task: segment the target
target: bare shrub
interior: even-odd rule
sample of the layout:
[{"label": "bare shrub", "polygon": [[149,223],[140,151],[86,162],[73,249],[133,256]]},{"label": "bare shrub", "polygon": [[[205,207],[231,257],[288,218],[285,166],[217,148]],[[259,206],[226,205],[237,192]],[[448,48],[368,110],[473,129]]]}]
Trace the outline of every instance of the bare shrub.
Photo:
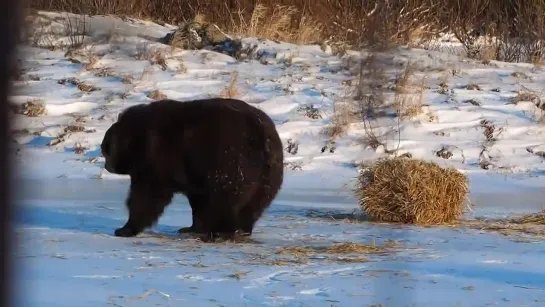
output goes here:
[{"label": "bare shrub", "polygon": [[[266,5],[258,3],[252,10],[251,17],[247,21],[241,10],[237,12],[238,23],[232,18],[232,32],[239,34],[244,34],[249,36],[260,37],[274,40],[282,38],[289,30],[292,16],[297,13],[297,9],[291,6],[277,5],[273,6],[271,11]],[[269,19],[269,23],[265,21]]]},{"label": "bare shrub", "polygon": [[77,141],[74,145],[73,150],[76,154],[80,155],[85,153],[89,148],[86,147],[82,145],[83,144],[79,141]]},{"label": "bare shrub", "polygon": [[354,117],[351,109],[349,105],[344,104],[340,104],[335,101],[333,109],[333,114],[331,118],[330,123],[321,130],[321,134],[330,140],[333,140],[345,134],[348,128],[348,125],[352,122]]},{"label": "bare shrub", "polygon": [[453,5],[449,5],[445,10],[450,10],[450,14],[447,18],[448,29],[453,33],[463,46],[466,56],[470,58],[480,58],[482,49],[479,43],[479,38],[484,26],[485,20],[483,20],[484,15],[489,7],[489,1],[487,0],[464,1],[460,0],[452,0]]},{"label": "bare shrub", "polygon": [[491,122],[485,119],[483,119],[480,124],[483,129],[483,135],[485,136],[486,142],[491,143],[493,143],[497,141],[497,137],[504,131],[503,127],[499,129],[496,129],[496,126]]},{"label": "bare shrub", "polygon": [[297,44],[314,43],[320,40],[324,27],[321,23],[315,20],[311,17],[305,14],[301,17],[296,29],[293,32],[292,38],[293,42]]},{"label": "bare shrub", "polygon": [[493,19],[497,20],[497,25],[493,34],[497,39],[497,43],[498,47],[496,59],[511,62],[533,62],[540,61],[543,57],[545,49],[545,45],[543,41],[545,38],[545,3],[540,0],[515,0],[511,2],[506,13],[505,8],[498,5],[494,6],[491,12]]},{"label": "bare shrub", "polygon": [[97,56],[93,51],[93,48],[90,48],[86,50],[85,53],[87,59],[87,63],[84,67],[88,70],[90,70],[94,69],[95,66],[99,60]]},{"label": "bare shrub", "polygon": [[86,15],[80,15],[72,17],[67,14],[66,13],[63,23],[65,29],[65,33],[67,36],[69,41],[68,46],[69,49],[75,49],[79,48],[83,45],[86,31],[87,18]]},{"label": "bare shrub", "polygon": [[409,119],[424,113],[423,108],[423,97],[426,86],[425,78],[424,76],[419,84],[415,84],[413,80],[415,67],[411,62],[407,62],[405,68],[396,78],[394,90],[394,100],[392,106],[401,119]]},{"label": "bare shrub", "polygon": [[[361,121],[363,122],[365,135],[362,140],[365,145],[375,150],[382,146],[385,152],[389,154],[397,152],[397,150],[387,147],[386,140],[394,130],[390,128],[385,131],[381,131],[377,120],[387,114],[388,106],[385,95],[388,90],[386,86],[388,80],[385,74],[384,69],[378,62],[376,53],[372,53],[359,63],[358,81],[355,85],[354,105],[355,104]],[[408,70],[406,75],[403,75],[394,82],[401,85],[395,87],[399,89],[403,88],[403,85],[410,74]],[[397,116],[397,129],[400,134],[399,121],[399,113]]]},{"label": "bare shrub", "polygon": [[390,222],[409,223],[423,225],[452,223],[458,220],[463,214],[463,208],[469,188],[467,176],[452,168],[442,168],[435,163],[406,158],[395,158],[393,159],[382,159],[373,163],[361,165],[355,194],[362,209],[371,220],[382,222]]}]

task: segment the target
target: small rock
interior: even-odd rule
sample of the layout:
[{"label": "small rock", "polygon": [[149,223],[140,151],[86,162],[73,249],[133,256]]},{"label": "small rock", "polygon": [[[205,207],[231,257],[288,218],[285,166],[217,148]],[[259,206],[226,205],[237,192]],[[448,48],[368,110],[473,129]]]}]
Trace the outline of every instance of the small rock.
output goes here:
[{"label": "small rock", "polygon": [[468,84],[466,87],[467,90],[476,90],[481,91],[481,89],[479,85],[475,84]]},{"label": "small rock", "polygon": [[444,159],[450,159],[453,155],[453,153],[446,147],[442,147],[440,150],[435,153],[437,157],[440,157]]},{"label": "small rock", "polygon": [[412,158],[412,154],[408,152],[406,153],[405,153],[399,156],[401,158],[410,158],[408,159]]},{"label": "small rock", "polygon": [[481,103],[478,101],[474,99],[471,99],[463,101],[465,103],[469,103],[476,106],[481,106]]}]

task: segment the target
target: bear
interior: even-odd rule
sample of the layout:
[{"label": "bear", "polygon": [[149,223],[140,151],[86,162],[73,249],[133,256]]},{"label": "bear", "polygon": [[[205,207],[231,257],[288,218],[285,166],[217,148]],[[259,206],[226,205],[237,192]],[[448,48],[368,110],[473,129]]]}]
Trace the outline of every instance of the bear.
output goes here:
[{"label": "bear", "polygon": [[134,237],[156,222],[170,203],[175,193],[181,193],[187,197],[192,211],[192,226],[180,228],[179,233],[201,233],[203,242],[213,242],[221,232],[228,239],[233,239],[237,231],[246,236],[250,236],[256,223],[278,194],[283,184],[284,162],[282,142],[272,119],[263,111],[241,100],[228,98],[212,98],[184,101],[166,99],[130,106],[120,113],[116,122],[107,129],[100,146],[105,162],[104,167],[108,172],[130,176],[130,187],[125,201],[129,216],[124,226],[116,229],[114,235],[120,237]]}]

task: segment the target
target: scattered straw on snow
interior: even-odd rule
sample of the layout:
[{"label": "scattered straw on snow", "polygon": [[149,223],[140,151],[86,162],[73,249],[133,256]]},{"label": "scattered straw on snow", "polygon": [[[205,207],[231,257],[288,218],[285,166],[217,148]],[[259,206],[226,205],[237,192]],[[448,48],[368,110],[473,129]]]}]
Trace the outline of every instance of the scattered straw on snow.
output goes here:
[{"label": "scattered straw on snow", "polygon": [[395,158],[393,159],[381,159],[370,165],[362,165],[355,192],[359,205],[371,220],[383,222],[398,222],[424,225],[453,223],[463,215],[463,208],[468,191],[468,177],[453,168],[442,168],[435,163],[405,158]]},{"label": "scattered straw on snow", "polygon": [[510,218],[509,222],[517,224],[534,224],[545,225],[545,210],[543,210],[543,211],[526,215],[520,217]]},{"label": "scattered straw on snow", "polygon": [[320,253],[331,254],[350,254],[354,253],[361,254],[382,254],[386,253],[396,246],[391,242],[387,242],[383,245],[355,243],[341,243],[328,246],[295,246],[285,247],[277,251],[276,254],[284,255],[307,256]]},{"label": "scattered straw on snow", "polygon": [[480,218],[469,220],[464,222],[465,226],[475,229],[496,232],[506,236],[510,236],[527,235],[540,238],[545,237],[545,210],[540,212],[525,215],[518,217],[499,219],[486,219]]}]

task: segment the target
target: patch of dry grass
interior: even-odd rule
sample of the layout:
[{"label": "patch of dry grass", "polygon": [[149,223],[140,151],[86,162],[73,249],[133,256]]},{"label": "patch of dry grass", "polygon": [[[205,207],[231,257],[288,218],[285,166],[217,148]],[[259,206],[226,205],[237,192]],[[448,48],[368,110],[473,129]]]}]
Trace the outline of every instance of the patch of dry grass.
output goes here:
[{"label": "patch of dry grass", "polygon": [[510,236],[510,237],[522,235],[529,235],[541,238],[545,238],[545,209],[543,211],[512,218],[494,219],[487,219],[479,218],[471,220],[463,221],[462,225],[474,229],[496,232],[505,236]]},{"label": "patch of dry grass", "polygon": [[[275,4],[273,5],[265,5],[261,3],[256,3],[248,17],[241,9],[237,12],[235,17],[230,18],[229,32],[239,35],[257,37],[265,39],[289,41],[300,44],[309,43],[318,41],[325,26],[307,15],[302,13],[296,6]],[[292,23],[298,15],[301,16],[296,24]]]},{"label": "patch of dry grass", "polygon": [[394,158],[390,159],[381,159],[368,165],[361,164],[355,194],[362,209],[371,220],[383,222],[394,222],[424,225],[435,224],[446,224],[454,222],[462,216],[464,204],[468,193],[468,177],[452,168],[442,168],[435,163],[415,159],[401,158]]},{"label": "patch of dry grass", "polygon": [[92,48],[85,50],[85,54],[87,58],[87,63],[85,66],[86,70],[93,70],[96,64],[98,63],[99,59],[95,53],[93,52]]},{"label": "patch of dry grass", "polygon": [[320,119],[323,117],[322,116],[319,109],[314,107],[312,104],[308,104],[298,107],[297,112],[302,113],[307,117],[313,119]]},{"label": "patch of dry grass", "polygon": [[157,89],[155,89],[149,93],[148,96],[150,99],[157,100],[161,100],[166,99],[169,97],[163,93],[159,90]]},{"label": "patch of dry grass", "polygon": [[122,83],[125,84],[130,85],[134,81],[134,77],[130,75],[123,75],[125,76],[120,76],[121,80],[122,78]]},{"label": "patch of dry grass", "polygon": [[545,225],[545,210],[542,211],[537,213],[535,213],[509,219],[509,222],[516,224],[534,224]]},{"label": "patch of dry grass", "polygon": [[308,263],[306,258],[300,258],[296,257],[293,259],[276,259],[272,260],[269,264],[275,266],[288,266],[292,264],[299,265]]},{"label": "patch of dry grass", "polygon": [[247,274],[251,272],[252,271],[238,271],[234,273],[229,275],[229,277],[234,279],[239,280],[245,277],[246,277]]},{"label": "patch of dry grass", "polygon": [[471,83],[465,86],[467,87],[464,87],[468,90],[474,90],[481,91],[481,87],[477,84],[475,83]]},{"label": "patch of dry grass", "polygon": [[83,82],[79,82],[78,84],[77,82],[77,87],[80,91],[87,92],[87,93],[95,91],[100,90],[100,88],[95,86],[94,85]]},{"label": "patch of dry grass", "polygon": [[188,69],[186,65],[181,61],[180,62],[176,70],[176,73],[180,74],[184,74],[188,72]]},{"label": "patch of dry grass", "polygon": [[151,52],[146,56],[152,65],[158,65],[160,66],[162,71],[166,71],[168,69],[168,65],[166,63],[166,58],[164,53],[160,50],[155,50]]},{"label": "patch of dry grass", "polygon": [[93,70],[96,77],[106,77],[115,76],[111,68],[104,67],[102,68],[96,69]]},{"label": "patch of dry grass", "polygon": [[331,254],[349,254],[353,253],[364,254],[383,254],[391,250],[397,245],[392,242],[388,242],[383,245],[356,243],[339,243],[328,246],[293,246],[281,248],[275,252],[275,254],[284,255],[307,256],[320,253]]},{"label": "patch of dry grass", "polygon": [[238,75],[238,71],[234,70],[231,75],[231,79],[228,85],[224,88],[220,94],[220,97],[225,98],[235,98],[238,96],[239,92],[237,88]]},{"label": "patch of dry grass", "polygon": [[324,246],[290,246],[281,248],[276,251],[275,254],[295,257],[297,259],[306,259],[309,257],[317,255],[328,255],[328,259],[332,261],[349,263],[366,262],[370,260],[361,255],[383,255],[395,252],[400,246],[394,241],[388,241],[383,244],[379,245],[374,242],[372,244],[356,243],[340,243]]},{"label": "patch of dry grass", "polygon": [[70,84],[75,85],[80,91],[87,92],[91,92],[99,90],[101,90],[102,89],[98,87],[91,84],[80,81],[75,78],[68,78],[64,79],[60,79],[57,83],[63,85]]},{"label": "patch of dry grass", "polygon": [[13,111],[17,114],[25,115],[31,117],[36,117],[44,115],[48,114],[47,113],[46,107],[44,101],[39,99],[34,99],[36,100],[31,100],[24,103],[20,105],[13,106]]},{"label": "patch of dry grass", "polygon": [[535,92],[531,91],[519,91],[516,96],[511,99],[511,102],[515,104],[525,101],[534,103],[535,104],[539,104],[541,101],[540,97]]},{"label": "patch of dry grass", "polygon": [[83,132],[85,131],[85,127],[82,125],[70,125],[66,127],[65,126],[64,132],[67,133],[72,132],[70,133],[79,132]]}]

